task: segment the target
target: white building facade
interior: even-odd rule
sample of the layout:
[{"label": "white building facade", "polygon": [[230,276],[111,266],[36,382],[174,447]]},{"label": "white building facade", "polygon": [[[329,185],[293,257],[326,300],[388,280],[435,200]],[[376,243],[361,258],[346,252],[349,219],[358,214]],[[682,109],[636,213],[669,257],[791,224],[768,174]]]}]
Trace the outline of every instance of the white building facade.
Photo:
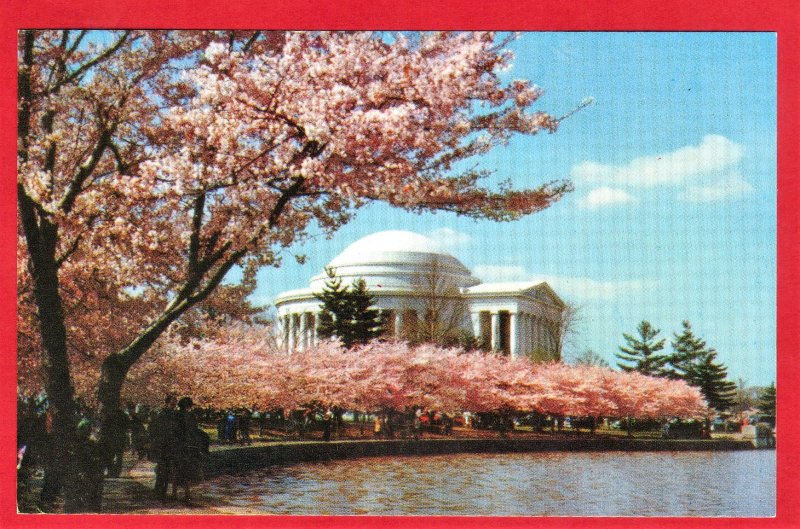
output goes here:
[{"label": "white building facade", "polygon": [[[436,242],[422,235],[406,231],[383,231],[365,237],[353,243],[329,263],[345,286],[357,279],[363,279],[375,301],[374,306],[383,312],[388,332],[399,338],[405,329],[425,318],[433,298],[448,298],[458,309],[456,324],[474,335],[495,350],[515,357],[528,356],[541,361],[559,359],[559,327],[565,304],[545,282],[510,283],[482,283],[454,256],[442,250]],[[275,300],[279,325],[278,340],[285,351],[302,350],[314,345],[318,341],[317,328],[321,306],[315,294],[321,293],[328,278],[324,272],[311,278],[309,287],[280,293]]]}]

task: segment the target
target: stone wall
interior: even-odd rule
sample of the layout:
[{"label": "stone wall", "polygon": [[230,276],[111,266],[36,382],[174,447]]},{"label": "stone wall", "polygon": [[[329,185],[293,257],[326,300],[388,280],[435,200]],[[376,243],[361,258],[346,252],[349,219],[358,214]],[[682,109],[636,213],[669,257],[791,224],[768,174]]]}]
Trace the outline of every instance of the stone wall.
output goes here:
[{"label": "stone wall", "polygon": [[724,440],[677,440],[606,438],[587,438],[583,439],[446,439],[414,440],[377,440],[277,443],[268,445],[217,449],[212,451],[206,462],[206,477],[246,471],[273,465],[286,465],[303,462],[376,456],[397,456],[472,453],[530,452],[541,451],[721,451],[754,449],[750,441]]}]

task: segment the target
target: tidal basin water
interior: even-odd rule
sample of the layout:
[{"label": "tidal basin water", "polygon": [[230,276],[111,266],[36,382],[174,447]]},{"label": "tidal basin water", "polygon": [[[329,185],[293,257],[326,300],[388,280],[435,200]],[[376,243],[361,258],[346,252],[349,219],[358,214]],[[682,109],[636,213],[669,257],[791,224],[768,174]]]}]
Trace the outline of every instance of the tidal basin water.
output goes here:
[{"label": "tidal basin water", "polygon": [[441,456],[364,458],[274,467],[248,473],[217,478],[200,485],[201,492],[217,498],[238,511],[281,514],[459,515],[572,516],[709,516],[766,517],[775,515],[776,452],[772,450],[722,452],[563,452],[499,454],[460,454]]}]

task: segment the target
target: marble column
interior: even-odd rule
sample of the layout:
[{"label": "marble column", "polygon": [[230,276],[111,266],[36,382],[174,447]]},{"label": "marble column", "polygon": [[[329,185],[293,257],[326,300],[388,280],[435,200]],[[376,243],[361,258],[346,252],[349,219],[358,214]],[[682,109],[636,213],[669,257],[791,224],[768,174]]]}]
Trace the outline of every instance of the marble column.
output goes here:
[{"label": "marble column", "polygon": [[519,349],[518,351],[519,344],[518,329],[519,331],[518,319],[519,315],[515,312],[510,313],[509,338],[509,353],[512,358],[516,358],[519,354]]},{"label": "marble column", "polygon": [[479,341],[482,339],[481,332],[481,316],[480,312],[471,312],[471,320],[473,332],[474,337]]},{"label": "marble column", "polygon": [[304,312],[299,315],[300,320],[299,343],[299,349],[304,350],[308,348],[308,313]]},{"label": "marble column", "polygon": [[394,313],[394,335],[398,340],[401,336],[402,316],[402,311],[398,308]]},{"label": "marble column", "polygon": [[499,349],[501,339],[500,335],[501,331],[500,320],[500,314],[496,311],[491,311],[491,348],[493,352]]},{"label": "marble column", "polygon": [[288,334],[289,330],[288,321],[288,316],[284,315],[279,318],[280,332],[280,347],[284,352],[288,350]]},{"label": "marble column", "polygon": [[531,354],[532,348],[532,319],[530,315],[526,313],[523,314],[524,329],[523,333],[524,339],[522,349],[522,354],[527,355]]},{"label": "marble column", "polygon": [[295,315],[291,313],[287,315],[288,323],[288,332],[287,349],[290,353],[294,351],[296,344],[295,340],[296,336]]}]

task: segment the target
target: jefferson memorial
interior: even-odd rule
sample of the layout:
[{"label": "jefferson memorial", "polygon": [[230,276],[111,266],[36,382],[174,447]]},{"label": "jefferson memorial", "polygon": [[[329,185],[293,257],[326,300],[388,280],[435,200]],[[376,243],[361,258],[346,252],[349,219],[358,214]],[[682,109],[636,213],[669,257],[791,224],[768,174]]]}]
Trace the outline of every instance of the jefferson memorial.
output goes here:
[{"label": "jefferson memorial", "polygon": [[[425,317],[431,297],[447,297],[465,308],[456,324],[496,350],[515,357],[527,355],[538,360],[558,360],[558,327],[565,304],[546,282],[482,283],[456,257],[446,252],[432,239],[410,231],[381,231],[367,236],[351,244],[328,264],[347,287],[358,278],[363,279],[375,301],[374,306],[384,314],[388,332],[399,338],[403,330]],[[328,276],[323,272],[311,278],[308,288],[283,292],[274,299],[279,325],[279,342],[285,351],[302,350],[316,343],[318,315],[321,303],[314,295],[322,292]]]}]

